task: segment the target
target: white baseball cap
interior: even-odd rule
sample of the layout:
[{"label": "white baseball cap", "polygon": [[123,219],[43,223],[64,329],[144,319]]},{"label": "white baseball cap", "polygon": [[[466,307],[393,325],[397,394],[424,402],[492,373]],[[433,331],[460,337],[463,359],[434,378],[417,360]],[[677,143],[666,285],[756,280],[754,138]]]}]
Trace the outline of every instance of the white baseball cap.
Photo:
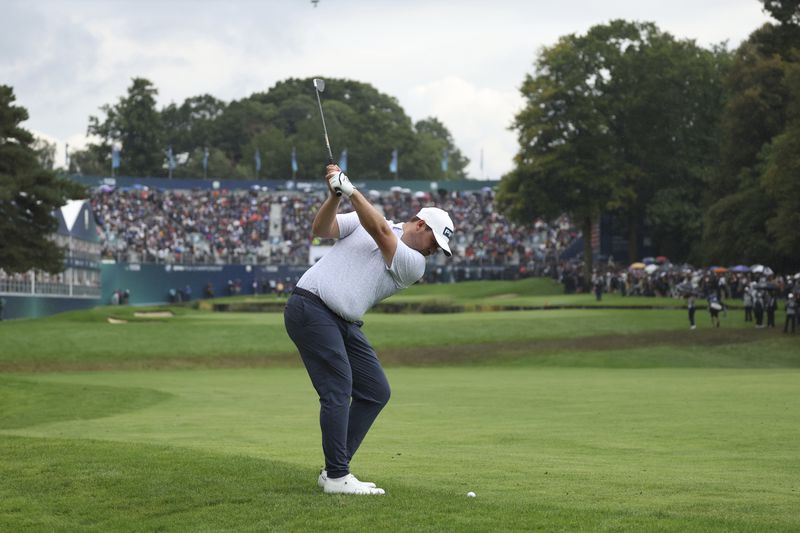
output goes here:
[{"label": "white baseball cap", "polygon": [[426,222],[433,232],[436,241],[447,257],[452,255],[449,245],[449,240],[452,236],[454,231],[454,225],[450,217],[447,212],[439,208],[433,207],[424,207],[415,215],[420,219]]}]

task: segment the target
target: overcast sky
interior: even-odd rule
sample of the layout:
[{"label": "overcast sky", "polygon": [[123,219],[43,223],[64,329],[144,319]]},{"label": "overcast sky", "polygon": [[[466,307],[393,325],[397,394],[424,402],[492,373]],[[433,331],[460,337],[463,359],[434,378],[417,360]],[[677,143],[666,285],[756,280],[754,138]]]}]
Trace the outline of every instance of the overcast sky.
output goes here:
[{"label": "overcast sky", "polygon": [[[133,76],[147,77],[158,88],[160,107],[204,92],[228,101],[266,90],[287,77],[347,78],[371,84],[380,91],[395,97],[414,121],[430,116],[438,117],[450,130],[458,147],[472,162],[467,171],[474,178],[497,179],[511,168],[517,137],[507,129],[522,102],[518,90],[542,46],[552,45],[560,35],[585,32],[589,27],[617,18],[654,22],[663,30],[705,46],[726,41],[732,49],[768,19],[757,0],[548,0],[320,0],[315,8],[310,0],[136,0],[81,1],[77,0],[0,0],[0,83],[13,86],[19,104],[28,108],[31,119],[23,125],[39,136],[58,141],[57,164],[64,165],[64,141],[75,147],[84,146],[89,114],[99,115],[98,107],[124,96]],[[333,139],[334,150],[345,141]]]}]

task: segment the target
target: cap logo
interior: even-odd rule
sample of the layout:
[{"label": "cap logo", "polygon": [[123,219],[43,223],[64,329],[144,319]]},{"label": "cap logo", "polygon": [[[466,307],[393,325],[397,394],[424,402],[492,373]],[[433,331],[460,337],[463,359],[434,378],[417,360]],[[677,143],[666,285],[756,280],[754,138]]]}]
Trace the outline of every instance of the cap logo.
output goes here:
[{"label": "cap logo", "polygon": [[449,228],[445,227],[443,231],[443,235],[447,238],[449,239],[452,236],[453,230]]}]

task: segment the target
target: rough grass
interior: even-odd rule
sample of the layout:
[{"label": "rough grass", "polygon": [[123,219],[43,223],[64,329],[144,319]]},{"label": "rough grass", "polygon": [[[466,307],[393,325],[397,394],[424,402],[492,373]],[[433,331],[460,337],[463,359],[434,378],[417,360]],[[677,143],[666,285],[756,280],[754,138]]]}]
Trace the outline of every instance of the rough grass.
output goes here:
[{"label": "rough grass", "polygon": [[[99,308],[89,312],[75,312],[39,320],[23,320],[0,323],[0,371],[35,371],[92,369],[233,366],[256,366],[297,363],[295,348],[286,334],[281,313],[215,313],[178,308],[172,318],[140,318],[125,324],[110,324],[105,321],[109,309],[121,316],[133,316],[134,309]],[[419,364],[476,360],[476,354],[505,355],[585,350],[591,348],[604,349],[656,345],[680,345],[699,343],[736,343],[768,338],[779,334],[772,330],[745,329],[739,313],[731,313],[722,330],[716,331],[704,324],[702,313],[698,317],[701,329],[689,333],[685,312],[657,310],[569,310],[470,313],[437,315],[398,315],[370,314],[365,319],[364,331],[389,364]]]}]

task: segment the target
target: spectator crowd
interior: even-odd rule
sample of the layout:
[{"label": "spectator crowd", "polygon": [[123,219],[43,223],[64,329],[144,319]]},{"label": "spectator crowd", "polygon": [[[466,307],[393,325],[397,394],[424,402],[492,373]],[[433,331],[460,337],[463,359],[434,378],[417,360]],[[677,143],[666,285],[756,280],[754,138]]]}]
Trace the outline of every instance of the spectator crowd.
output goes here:
[{"label": "spectator crowd", "polygon": [[[101,232],[103,258],[127,263],[147,262],[164,263],[308,265],[310,246],[327,243],[312,239],[311,226],[316,210],[321,205],[324,192],[278,192],[258,190],[156,190],[143,187],[131,189],[97,190],[93,193],[92,206]],[[455,249],[452,264],[511,267],[525,273],[541,268],[547,259],[552,260],[579,235],[566,216],[551,224],[538,219],[527,225],[513,224],[494,208],[494,192],[488,189],[464,192],[413,192],[407,189],[395,188],[389,191],[368,191],[370,198],[389,220],[406,221],[424,206],[439,206],[451,214],[457,229],[451,247]],[[280,213],[280,220],[270,220],[274,213]],[[350,206],[343,202],[342,211],[350,210]]]},{"label": "spectator crowd", "polygon": [[695,298],[705,299],[715,327],[719,327],[718,313],[734,305],[744,309],[744,322],[753,322],[756,328],[776,328],[775,315],[782,303],[786,319],[784,331],[794,333],[797,319],[800,296],[800,272],[793,275],[782,275],[763,265],[725,267],[695,268],[690,265],[672,265],[666,257],[656,258],[646,258],[642,261],[620,269],[612,264],[593,272],[590,287],[582,282],[581,271],[582,264],[578,261],[560,263],[557,274],[565,288],[565,292],[593,292],[600,301],[604,293],[634,296],[686,298],[690,314],[691,329],[695,328],[694,318]]}]

